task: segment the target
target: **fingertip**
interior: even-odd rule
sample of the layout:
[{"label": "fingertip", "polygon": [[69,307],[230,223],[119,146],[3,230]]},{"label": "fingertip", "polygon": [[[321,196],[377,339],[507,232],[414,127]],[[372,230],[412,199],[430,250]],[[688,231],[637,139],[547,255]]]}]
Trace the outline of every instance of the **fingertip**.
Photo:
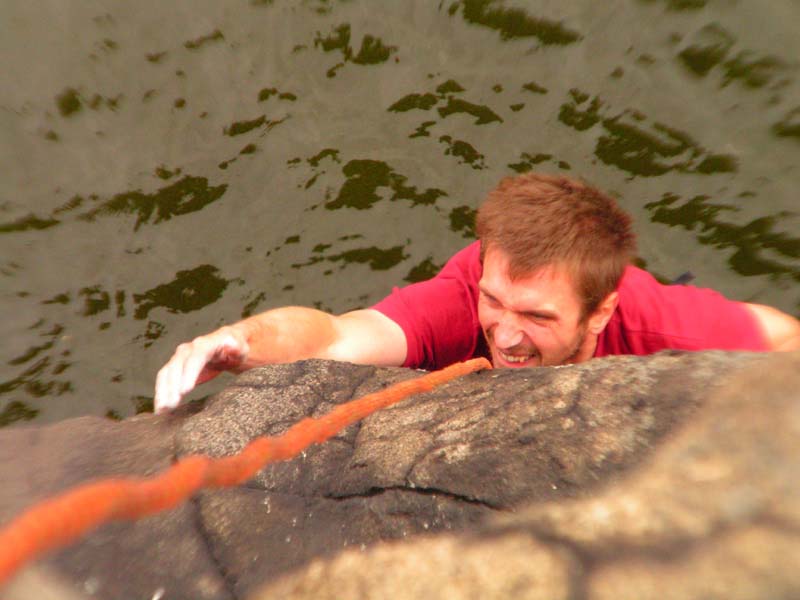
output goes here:
[{"label": "fingertip", "polygon": [[153,412],[157,415],[165,413],[166,407],[163,401],[157,395],[154,401],[154,407]]},{"label": "fingertip", "polygon": [[154,413],[158,415],[166,414],[172,411],[176,405],[171,402],[167,402],[162,400],[155,403],[154,408]]}]

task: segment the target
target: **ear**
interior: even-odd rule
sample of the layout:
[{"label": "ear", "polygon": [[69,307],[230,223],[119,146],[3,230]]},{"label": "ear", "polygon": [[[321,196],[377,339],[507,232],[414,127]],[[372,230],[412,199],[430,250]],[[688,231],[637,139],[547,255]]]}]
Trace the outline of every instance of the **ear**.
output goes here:
[{"label": "ear", "polygon": [[619,295],[616,290],[607,295],[601,302],[597,308],[590,316],[588,320],[588,331],[595,335],[599,335],[605,328],[618,305],[619,299]]}]

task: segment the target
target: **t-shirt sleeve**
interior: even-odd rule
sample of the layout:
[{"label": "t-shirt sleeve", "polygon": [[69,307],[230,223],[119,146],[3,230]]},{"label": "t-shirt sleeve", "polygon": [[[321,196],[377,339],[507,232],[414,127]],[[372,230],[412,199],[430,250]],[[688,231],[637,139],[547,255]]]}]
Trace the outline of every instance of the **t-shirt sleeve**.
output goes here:
[{"label": "t-shirt sleeve", "polygon": [[649,354],[666,349],[691,350],[764,351],[769,348],[757,321],[743,303],[730,300],[715,290],[685,285],[661,285],[648,273],[630,266],[626,271],[619,288],[620,303],[616,312],[600,339],[596,356],[612,354]]},{"label": "t-shirt sleeve", "polygon": [[372,307],[399,324],[405,334],[407,342],[407,355],[403,366],[407,367],[434,370],[472,357],[481,335],[477,312],[478,283],[482,270],[479,255],[479,244],[475,242],[452,257],[437,275],[429,280],[394,289],[390,295]]}]

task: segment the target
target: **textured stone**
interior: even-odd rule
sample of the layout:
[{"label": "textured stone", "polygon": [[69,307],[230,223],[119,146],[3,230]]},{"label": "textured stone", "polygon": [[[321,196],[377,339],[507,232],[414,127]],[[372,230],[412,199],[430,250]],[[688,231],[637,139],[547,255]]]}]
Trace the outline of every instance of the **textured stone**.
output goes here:
[{"label": "textured stone", "polygon": [[346,552],[329,561],[315,560],[300,576],[284,578],[264,592],[260,598],[336,600],[343,598],[391,598],[395,600],[415,600],[421,598],[434,598],[445,600],[477,599],[486,600],[569,600],[569,591],[575,565],[568,553],[539,543],[527,535],[514,533],[484,540],[473,540],[468,536],[457,537],[450,535],[430,537],[405,544],[382,544],[365,554],[354,551]]},{"label": "textured stone", "polygon": [[[561,368],[491,371],[473,374],[384,409],[291,460],[265,467],[248,483],[231,489],[201,491],[183,507],[133,523],[112,523],[38,562],[60,581],[91,597],[292,598],[620,598],[796,598],[800,591],[800,353],[783,355],[707,352],[612,358]],[[242,375],[196,415],[185,409],[169,417],[143,416],[120,423],[85,417],[49,426],[0,430],[0,518],[7,520],[24,507],[85,480],[112,475],[148,475],[164,469],[176,458],[200,452],[219,457],[239,450],[256,436],[279,434],[303,417],[323,415],[336,405],[417,373],[316,360],[255,369]]]},{"label": "textured stone", "polygon": [[[149,476],[168,468],[174,457],[174,432],[180,420],[142,416],[119,422],[93,417],[82,417],[43,427],[24,427],[0,430],[0,523],[4,523],[26,507],[88,481],[109,477]],[[70,546],[46,555],[41,562],[64,584],[72,584],[78,592],[97,598],[150,598],[160,590],[198,599],[224,600],[231,597],[210,555],[206,542],[197,527],[196,513],[191,503],[175,509],[133,522],[115,522],[104,525]]]},{"label": "textured stone", "polygon": [[[616,444],[623,454],[637,445],[637,435],[652,439],[641,447],[634,465],[599,485],[583,487],[574,497],[521,502],[515,511],[491,515],[470,532],[449,536],[445,545],[418,539],[404,546],[381,544],[361,554],[350,552],[326,561],[315,560],[307,569],[281,578],[258,597],[316,598],[335,597],[337,588],[351,590],[350,598],[382,598],[394,583],[413,579],[426,563],[438,566],[416,594],[442,598],[503,597],[497,586],[521,580],[513,572],[514,563],[527,564],[536,575],[507,597],[582,597],[591,600],[632,599],[787,599],[800,597],[800,466],[796,458],[800,453],[800,352],[742,361],[732,373],[725,368],[739,359],[728,355],[715,368],[709,355],[691,357],[692,366],[683,372],[684,397],[692,409],[663,430],[665,416],[630,420],[613,417],[633,389],[624,385],[600,385],[576,400],[578,415],[593,417],[609,435],[607,439],[595,432],[583,447],[601,450],[589,458],[608,457],[607,448]],[[466,565],[492,563],[502,542],[521,544],[520,539],[531,543],[507,559],[508,569],[497,568],[498,580],[486,583],[477,575],[466,588],[459,588]],[[648,406],[667,403],[674,418],[679,414],[670,398],[682,385],[656,368],[646,370],[660,386],[647,395]],[[722,385],[712,392],[702,379],[712,375]],[[656,357],[645,362],[654,367],[669,357]],[[609,378],[625,378],[623,366]],[[573,396],[582,388],[574,385]]]}]

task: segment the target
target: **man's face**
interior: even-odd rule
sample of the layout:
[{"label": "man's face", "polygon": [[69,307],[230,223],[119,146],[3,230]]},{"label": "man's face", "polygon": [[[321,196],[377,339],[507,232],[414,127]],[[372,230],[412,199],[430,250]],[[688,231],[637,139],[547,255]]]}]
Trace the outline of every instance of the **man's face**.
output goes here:
[{"label": "man's face", "polygon": [[494,368],[508,368],[557,365],[588,360],[593,355],[595,339],[587,336],[587,322],[581,319],[581,305],[570,276],[563,270],[549,265],[513,282],[508,275],[508,259],[502,251],[488,247],[484,259],[483,275],[479,283],[480,291],[478,306],[479,319],[491,352]]}]

